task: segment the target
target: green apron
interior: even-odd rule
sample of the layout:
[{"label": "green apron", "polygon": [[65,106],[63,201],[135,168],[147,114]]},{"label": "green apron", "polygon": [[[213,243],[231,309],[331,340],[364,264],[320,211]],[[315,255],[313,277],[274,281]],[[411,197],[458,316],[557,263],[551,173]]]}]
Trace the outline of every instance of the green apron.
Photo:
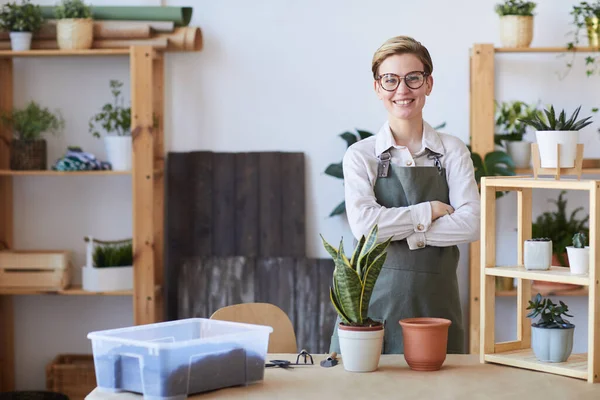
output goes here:
[{"label": "green apron", "polygon": [[[459,253],[458,246],[439,247],[427,246],[411,251],[406,240],[397,240],[390,243],[386,260],[373,291],[369,309],[369,317],[385,322],[385,333],[382,354],[403,354],[403,338],[399,320],[412,317],[442,317],[452,321],[449,330],[447,354],[464,354],[464,334],[457,276]],[[385,207],[405,207],[423,202],[436,200],[449,204],[449,192],[444,170],[439,160],[440,154],[429,152],[428,157],[434,159],[436,166],[426,167],[401,167],[390,163],[390,152],[383,152],[379,159],[378,176],[374,188],[374,193],[378,203]],[[331,341],[330,350],[340,353],[337,331],[340,320],[338,316]]]}]

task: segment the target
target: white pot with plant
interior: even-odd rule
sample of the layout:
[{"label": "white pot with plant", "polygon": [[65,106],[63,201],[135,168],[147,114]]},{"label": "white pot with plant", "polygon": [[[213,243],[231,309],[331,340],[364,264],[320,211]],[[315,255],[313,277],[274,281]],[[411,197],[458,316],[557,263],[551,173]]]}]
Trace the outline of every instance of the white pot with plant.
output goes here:
[{"label": "white pot with plant", "polygon": [[133,260],[132,239],[119,240],[115,241],[104,241],[95,239],[87,235],[84,239],[87,243],[86,256],[86,264],[82,269],[82,286],[83,290],[95,292],[101,292],[131,290],[133,289]]},{"label": "white pot with plant", "polygon": [[37,32],[40,28],[43,22],[42,12],[40,6],[32,4],[29,0],[23,0],[20,5],[15,2],[9,2],[3,5],[0,14],[0,26],[4,31],[8,31],[11,43],[11,49],[14,51],[27,51],[31,49],[31,45],[33,33]]},{"label": "white pot with plant", "polygon": [[496,109],[495,124],[498,131],[495,135],[495,143],[506,149],[506,153],[512,158],[516,168],[529,168],[531,165],[531,143],[523,139],[527,129],[527,124],[520,121],[521,118],[531,118],[537,114],[541,115],[542,111],[537,108],[537,105],[529,105],[522,101],[516,100],[516,101],[496,103]]},{"label": "white pot with plant", "polygon": [[[573,168],[575,164],[576,153],[579,140],[579,131],[592,123],[591,116],[579,120],[578,117],[581,106],[579,106],[567,120],[564,108],[557,117],[553,106],[551,105],[549,109],[544,110],[546,118],[540,115],[535,115],[529,118],[520,119],[522,122],[536,128],[536,140],[538,144],[541,168]],[[558,165],[558,157],[557,148],[560,143],[560,165]]]},{"label": "white pot with plant", "polygon": [[526,316],[529,318],[541,317],[537,322],[532,323],[531,342],[531,346],[535,356],[542,362],[547,362],[558,363],[567,361],[572,351],[575,325],[562,317],[564,315],[570,317],[574,317],[568,314],[568,306],[560,300],[560,305],[555,304],[548,298],[544,298],[538,293],[532,302],[530,299],[527,309],[532,311]]},{"label": "white pot with plant", "polygon": [[549,270],[552,264],[553,250],[553,244],[551,239],[542,237],[543,238],[535,238],[529,239],[524,242],[524,267],[528,270]]},{"label": "white pot with plant", "polygon": [[63,0],[55,9],[57,40],[58,47],[65,50],[88,49],[92,47],[94,34],[94,22],[91,16],[92,15],[90,7],[81,0]]},{"label": "white pot with plant", "polygon": [[0,114],[0,123],[5,126],[9,127],[13,132],[13,137],[10,143],[10,168],[13,170],[47,170],[47,145],[46,141],[43,137],[44,133],[59,134],[64,127],[65,123],[60,111],[52,112],[47,108],[40,106],[36,101],[31,101],[25,108],[17,109]]},{"label": "white pot with plant", "polygon": [[[345,370],[352,372],[371,372],[378,368],[384,337],[384,326],[382,322],[374,320],[368,316],[369,304],[373,289],[387,256],[386,250],[392,238],[377,244],[378,225],[374,225],[366,239],[362,236],[353,252],[351,259],[347,258],[343,250],[343,243],[341,242],[338,250],[322,239],[324,247],[333,258],[335,265],[333,276],[333,286],[330,290],[330,299],[341,321],[338,325],[339,346]],[[370,261],[360,263],[358,259]]]},{"label": "white pot with plant", "polygon": [[111,80],[110,83],[111,92],[114,98],[112,103],[108,103],[103,106],[101,111],[92,117],[89,122],[89,128],[94,137],[100,138],[102,130],[106,135],[104,138],[107,160],[115,171],[129,171],[132,167],[132,147],[131,126],[131,107],[124,107],[124,102],[121,96],[121,90],[123,83],[117,80]]},{"label": "white pot with plant", "polygon": [[572,241],[573,246],[566,246],[571,274],[578,275],[584,275],[588,273],[589,269],[589,246],[586,246],[587,238],[586,234],[583,232],[579,232],[574,234]]},{"label": "white pot with plant", "polygon": [[505,0],[504,2],[496,5],[495,10],[500,18],[500,39],[503,47],[519,48],[529,47],[533,38],[533,30],[534,16],[533,12],[536,6],[536,2],[517,0]]}]

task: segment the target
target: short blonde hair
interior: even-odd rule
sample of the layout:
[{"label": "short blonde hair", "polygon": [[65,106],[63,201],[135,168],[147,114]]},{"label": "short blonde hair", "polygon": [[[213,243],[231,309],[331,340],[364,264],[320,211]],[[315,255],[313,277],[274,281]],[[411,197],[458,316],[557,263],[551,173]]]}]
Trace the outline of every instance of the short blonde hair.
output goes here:
[{"label": "short blonde hair", "polygon": [[384,60],[393,55],[400,54],[413,54],[418,57],[423,64],[425,73],[429,75],[433,72],[433,65],[431,57],[427,48],[413,38],[408,36],[396,36],[385,41],[374,54],[372,61],[372,70],[374,79],[377,79],[379,67]]}]

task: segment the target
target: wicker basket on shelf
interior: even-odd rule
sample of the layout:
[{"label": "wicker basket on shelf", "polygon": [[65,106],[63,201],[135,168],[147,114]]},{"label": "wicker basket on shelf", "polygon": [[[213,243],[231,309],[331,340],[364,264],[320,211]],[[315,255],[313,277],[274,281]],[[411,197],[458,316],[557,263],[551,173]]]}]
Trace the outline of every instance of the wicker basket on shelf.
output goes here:
[{"label": "wicker basket on shelf", "polygon": [[58,19],[56,28],[57,36],[57,42],[59,49],[67,50],[84,49],[91,49],[93,42],[94,21],[90,18],[72,18],[68,19]]},{"label": "wicker basket on shelf", "polygon": [[46,140],[15,140],[17,139],[11,141],[11,149],[10,166],[12,170],[43,170],[47,169],[47,145]]},{"label": "wicker basket on shelf", "polygon": [[530,47],[533,37],[533,16],[509,15],[500,17],[500,39],[503,47],[517,48]]},{"label": "wicker basket on shelf", "polygon": [[62,393],[68,396],[70,400],[83,400],[97,386],[95,373],[93,355],[62,354],[56,356],[54,360],[46,366],[46,389],[52,391]]}]

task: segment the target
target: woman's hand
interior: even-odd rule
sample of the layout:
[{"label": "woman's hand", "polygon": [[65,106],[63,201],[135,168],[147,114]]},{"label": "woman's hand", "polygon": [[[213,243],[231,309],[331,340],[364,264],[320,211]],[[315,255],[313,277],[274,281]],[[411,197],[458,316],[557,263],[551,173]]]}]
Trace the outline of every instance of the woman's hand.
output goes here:
[{"label": "woman's hand", "polygon": [[454,213],[454,208],[451,206],[445,203],[438,201],[430,201],[431,208],[432,212],[432,221],[436,220],[437,219],[442,216],[447,215]]}]

